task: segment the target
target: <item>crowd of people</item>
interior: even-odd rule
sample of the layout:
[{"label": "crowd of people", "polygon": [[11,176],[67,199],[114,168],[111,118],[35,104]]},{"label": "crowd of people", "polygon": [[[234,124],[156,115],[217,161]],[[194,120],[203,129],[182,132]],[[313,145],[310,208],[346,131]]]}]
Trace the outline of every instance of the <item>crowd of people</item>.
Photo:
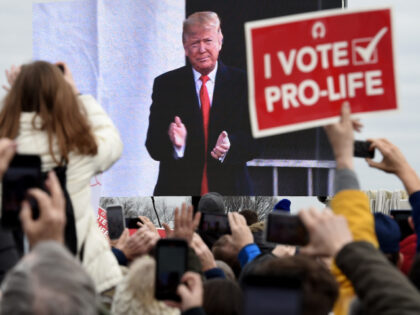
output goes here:
[{"label": "crowd of people", "polygon": [[[337,164],[334,182],[334,195],[327,208],[320,211],[314,208],[300,210],[298,215],[309,236],[309,243],[303,247],[268,243],[263,234],[265,222],[259,222],[252,208],[245,212],[228,212],[230,233],[216,237],[197,230],[202,213],[185,204],[174,210],[174,228],[164,225],[167,239],[183,240],[188,245],[187,270],[182,276],[176,290],[179,300],[159,300],[155,298],[156,246],[161,238],[150,218],[142,216],[138,230],[131,236],[126,229],[119,239],[110,241],[99,231],[90,202],[89,180],[92,176],[109,168],[121,156],[122,144],[118,132],[111,120],[92,96],[79,94],[67,64],[37,61],[8,71],[10,87],[0,114],[0,178],[4,177],[15,154],[35,154],[41,157],[42,171],[46,173],[45,188],[29,188],[19,214],[20,226],[13,230],[0,228],[0,314],[296,314],[420,314],[420,256],[404,257],[401,253],[398,236],[393,238],[396,227],[392,217],[371,214],[367,195],[361,191],[353,163],[354,130],[360,129],[360,124],[352,120],[350,104],[343,103],[340,122],[325,127]],[[398,148],[386,139],[371,139],[371,149],[378,149],[383,157],[382,161],[366,160],[370,166],[398,176],[407,191],[412,208],[411,225],[416,236],[420,234],[420,179]],[[40,215],[34,218],[34,203],[35,199]],[[416,237],[416,250],[420,252],[420,237]],[[224,212],[221,207],[206,210]],[[165,262],[170,265],[177,257],[173,257]],[[52,169],[62,167],[63,174]],[[405,273],[398,269],[404,265]]]}]

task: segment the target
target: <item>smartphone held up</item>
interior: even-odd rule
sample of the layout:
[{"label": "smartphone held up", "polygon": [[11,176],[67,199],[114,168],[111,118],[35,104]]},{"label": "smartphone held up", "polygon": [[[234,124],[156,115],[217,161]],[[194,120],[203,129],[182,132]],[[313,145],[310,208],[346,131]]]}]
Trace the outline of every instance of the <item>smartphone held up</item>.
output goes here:
[{"label": "smartphone held up", "polygon": [[19,216],[21,209],[21,205],[24,200],[28,200],[31,204],[33,219],[37,219],[39,215],[39,210],[35,199],[28,195],[28,190],[32,188],[38,188],[43,189],[43,182],[41,170],[41,160],[39,156],[35,155],[26,155],[16,154],[12,160],[8,168],[3,177],[1,209],[1,218],[2,226],[6,228],[14,228],[20,226]]},{"label": "smartphone held up", "polygon": [[202,211],[199,226],[199,231],[219,237],[225,234],[230,234],[231,232],[229,223],[227,215],[223,213],[203,212]]},{"label": "smartphone held up", "polygon": [[177,289],[183,275],[187,269],[188,245],[186,241],[182,239],[160,239],[157,243],[155,251],[156,265],[155,288],[155,297],[159,300],[165,300],[180,301],[180,298],[177,293]]},{"label": "smartphone held up", "polygon": [[296,274],[287,274],[265,275],[251,274],[243,276],[242,286],[244,298],[244,315],[263,314],[279,314],[298,315],[302,314],[302,304],[303,296],[302,281],[300,276]]},{"label": "smartphone held up", "polygon": [[265,228],[265,238],[267,242],[287,245],[300,246],[306,246],[309,242],[309,236],[308,232],[306,228],[298,216],[294,215],[286,214],[279,212],[271,212],[267,217]]},{"label": "smartphone held up", "polygon": [[372,150],[370,149],[371,143],[370,141],[363,141],[355,140],[354,143],[354,156],[357,157],[364,158],[368,158],[373,159],[375,155],[375,151],[374,149]]},{"label": "smartphone held up", "polygon": [[114,206],[109,206],[106,208],[108,227],[108,233],[109,237],[111,240],[115,240],[119,238],[123,232],[125,228],[125,221],[122,207],[118,205],[112,205]]}]

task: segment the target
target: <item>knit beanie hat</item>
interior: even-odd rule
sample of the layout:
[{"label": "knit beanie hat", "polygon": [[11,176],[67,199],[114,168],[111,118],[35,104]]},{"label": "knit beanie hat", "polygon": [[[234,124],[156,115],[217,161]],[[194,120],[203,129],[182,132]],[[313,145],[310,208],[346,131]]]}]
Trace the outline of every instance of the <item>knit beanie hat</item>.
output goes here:
[{"label": "knit beanie hat", "polygon": [[381,251],[386,254],[396,253],[399,252],[400,248],[399,244],[400,240],[401,234],[399,226],[395,220],[388,216],[381,213],[374,213],[375,225],[375,230],[380,247]]}]

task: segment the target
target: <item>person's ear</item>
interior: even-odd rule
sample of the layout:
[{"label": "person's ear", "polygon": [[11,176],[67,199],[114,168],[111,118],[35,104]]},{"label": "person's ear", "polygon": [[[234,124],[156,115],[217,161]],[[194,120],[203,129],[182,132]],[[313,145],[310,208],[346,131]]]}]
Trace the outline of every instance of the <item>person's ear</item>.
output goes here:
[{"label": "person's ear", "polygon": [[223,42],[223,33],[222,35],[221,30],[218,37],[219,45],[219,51],[221,50]]},{"label": "person's ear", "polygon": [[184,34],[183,33],[182,42],[184,50],[185,56],[188,57],[188,51],[187,38],[188,36]]}]

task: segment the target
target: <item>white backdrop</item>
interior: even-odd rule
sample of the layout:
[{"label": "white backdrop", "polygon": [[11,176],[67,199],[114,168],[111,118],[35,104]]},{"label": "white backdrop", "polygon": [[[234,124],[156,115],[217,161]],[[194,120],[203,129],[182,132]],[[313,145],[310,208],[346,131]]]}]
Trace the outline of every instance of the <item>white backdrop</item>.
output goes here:
[{"label": "white backdrop", "polygon": [[149,157],[144,144],[147,130],[153,80],[159,74],[184,65],[185,61],[181,38],[183,21],[185,16],[185,1],[161,0],[157,1],[153,0],[86,0],[75,1],[33,4],[33,58],[54,62],[60,60],[66,61],[72,70],[78,87],[81,93],[93,94],[106,110],[120,131],[124,144],[123,157],[110,169],[100,177],[101,196],[125,196],[152,195],[157,176],[158,164]]}]

